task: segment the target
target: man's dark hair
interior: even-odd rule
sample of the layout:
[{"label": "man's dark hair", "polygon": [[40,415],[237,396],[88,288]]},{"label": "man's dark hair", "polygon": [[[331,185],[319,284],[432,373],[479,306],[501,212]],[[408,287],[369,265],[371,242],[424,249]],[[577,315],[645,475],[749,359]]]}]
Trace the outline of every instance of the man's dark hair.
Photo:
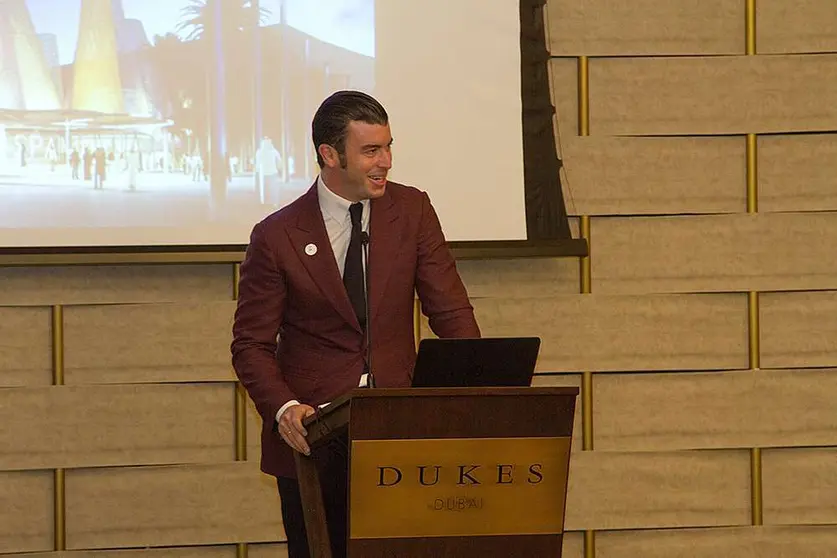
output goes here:
[{"label": "man's dark hair", "polygon": [[388,116],[386,110],[376,99],[364,93],[357,91],[339,91],[328,97],[319,107],[312,121],[312,138],[319,166],[324,167],[324,161],[318,150],[320,145],[325,144],[333,146],[340,156],[341,165],[345,168],[345,145],[349,123],[353,121],[361,121],[368,124],[379,125],[388,125]]}]

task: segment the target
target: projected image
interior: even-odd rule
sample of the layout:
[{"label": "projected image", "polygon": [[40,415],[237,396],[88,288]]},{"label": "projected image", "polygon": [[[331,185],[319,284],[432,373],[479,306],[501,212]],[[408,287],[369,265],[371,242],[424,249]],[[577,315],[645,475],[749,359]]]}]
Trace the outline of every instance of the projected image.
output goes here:
[{"label": "projected image", "polygon": [[[26,245],[26,229],[101,229],[101,244],[108,244],[108,228],[176,226],[196,232],[222,224],[238,236],[220,240],[230,243],[245,242],[252,223],[304,193],[318,172],[310,134],[310,119],[323,97],[338,89],[374,90],[375,37],[373,0],[1,0],[0,5],[0,246]],[[188,243],[203,242],[197,232]]]}]

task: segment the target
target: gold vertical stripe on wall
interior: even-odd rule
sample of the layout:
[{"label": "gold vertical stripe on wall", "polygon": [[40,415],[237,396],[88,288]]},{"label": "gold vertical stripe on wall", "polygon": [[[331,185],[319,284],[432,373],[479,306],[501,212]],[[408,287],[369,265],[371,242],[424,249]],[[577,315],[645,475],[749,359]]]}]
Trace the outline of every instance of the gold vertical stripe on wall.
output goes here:
[{"label": "gold vertical stripe on wall", "polygon": [[[759,526],[763,524],[763,500],[762,477],[762,456],[760,448],[752,448],[750,457],[751,471],[751,520],[753,525]],[[760,367],[759,319],[759,292],[748,292],[748,299],[749,358],[750,368],[755,374]]]},{"label": "gold vertical stripe on wall", "polygon": [[745,51],[747,55],[756,55],[756,0],[746,0],[745,15],[745,24],[746,28],[745,37]]},{"label": "gold vertical stripe on wall", "polygon": [[65,487],[65,470],[60,468],[54,471],[54,551],[62,551],[66,550],[66,513],[65,496],[66,492]]},{"label": "gold vertical stripe on wall", "polygon": [[[582,375],[581,393],[582,397],[582,423],[583,451],[593,451],[593,375],[591,371],[585,371]],[[588,255],[580,259],[581,294],[590,294],[592,290],[590,257],[591,251],[590,216],[581,216],[581,236],[588,242]],[[595,531],[584,531],[584,558],[595,558]]]},{"label": "gold vertical stripe on wall", "polygon": [[63,308],[60,304],[52,307],[52,359],[53,381],[53,385],[64,385],[64,340],[63,317]]},{"label": "gold vertical stripe on wall", "polygon": [[760,367],[760,352],[759,293],[750,291],[748,294],[748,326],[749,348],[749,366],[751,370],[758,370]]},{"label": "gold vertical stripe on wall", "polygon": [[[589,83],[589,58],[581,55],[578,60],[578,136],[589,136],[590,132]],[[592,411],[593,391],[592,372],[586,370],[582,375],[581,393],[583,450],[589,451],[593,449],[593,416]],[[590,245],[590,217],[586,215],[580,217],[581,235],[588,243],[588,255],[580,259],[580,289],[582,294],[588,294],[592,292],[592,283]],[[584,558],[595,558],[595,531],[584,531]]]},{"label": "gold vertical stripe on wall", "polygon": [[751,517],[752,525],[759,526],[763,525],[762,470],[762,454],[760,448],[752,448],[750,456],[751,474]]},{"label": "gold vertical stripe on wall", "polygon": [[[592,391],[592,372],[586,370],[582,375],[582,379],[581,394],[583,450],[593,450],[593,417],[592,406],[593,402]],[[580,259],[580,281],[582,294],[590,294],[592,291],[591,276],[591,264],[590,260],[592,249],[588,247],[588,255]],[[587,242],[589,247],[591,243],[591,233],[590,220],[589,216],[581,216],[581,235]]]},{"label": "gold vertical stripe on wall", "polygon": [[[235,417],[235,457],[237,461],[243,461],[247,459],[246,419],[246,412],[247,394],[240,382],[236,382],[235,389],[234,409]],[[237,300],[239,295],[240,265],[237,263],[233,265],[232,274],[232,294],[233,300]]]},{"label": "gold vertical stripe on wall", "polygon": [[[240,383],[236,381],[235,388],[234,408],[235,420],[235,457],[236,461],[245,461],[247,457],[246,414],[246,410],[247,396],[246,391]],[[240,264],[235,262],[232,271],[232,296],[233,300],[237,300],[239,296]],[[238,543],[236,546],[236,558],[248,558],[248,547],[247,543]]]},{"label": "gold vertical stripe on wall", "polygon": [[584,541],[583,545],[584,549],[584,558],[595,558],[595,531],[588,531],[590,530],[584,532]]},{"label": "gold vertical stripe on wall", "polygon": [[591,253],[592,252],[590,235],[591,229],[589,216],[580,216],[580,229],[581,237],[587,241],[588,247],[588,254],[579,260],[580,266],[580,289],[582,294],[589,294],[592,292]]},{"label": "gold vertical stripe on wall", "polygon": [[[66,507],[65,474],[64,470],[59,468],[54,471],[54,509],[53,513],[54,525],[54,551],[60,551],[66,550]],[[64,331],[63,306],[55,304],[52,308],[52,356],[53,384],[57,386],[64,385]]]},{"label": "gold vertical stripe on wall", "polygon": [[247,457],[246,418],[247,398],[246,391],[241,383],[235,383],[235,400],[234,404],[235,412],[235,457],[236,461],[245,461]]},{"label": "gold vertical stripe on wall", "polygon": [[578,60],[578,106],[579,112],[578,117],[578,136],[588,136],[590,127],[589,116],[589,60],[587,56],[580,56]]},{"label": "gold vertical stripe on wall", "polygon": [[[758,211],[757,178],[757,139],[755,134],[747,134],[746,153],[747,177],[747,213],[755,213]],[[756,54],[756,13],[755,0],[747,0],[745,12],[745,34],[746,54],[751,56]]]},{"label": "gold vertical stripe on wall", "polygon": [[746,145],[746,165],[747,187],[747,213],[758,213],[758,180],[757,157],[757,138],[755,134],[747,134]]},{"label": "gold vertical stripe on wall", "polygon": [[[753,525],[759,526],[763,523],[762,453],[760,448],[752,448],[750,456],[751,474],[751,521]],[[757,138],[756,134],[747,134],[746,149],[747,183],[747,213],[754,214],[758,212],[758,167]],[[760,369],[760,353],[759,292],[748,292],[749,365],[751,370],[755,371]],[[756,0],[746,0],[745,17],[745,35],[746,55],[751,56],[756,55],[757,50],[756,35]]]}]

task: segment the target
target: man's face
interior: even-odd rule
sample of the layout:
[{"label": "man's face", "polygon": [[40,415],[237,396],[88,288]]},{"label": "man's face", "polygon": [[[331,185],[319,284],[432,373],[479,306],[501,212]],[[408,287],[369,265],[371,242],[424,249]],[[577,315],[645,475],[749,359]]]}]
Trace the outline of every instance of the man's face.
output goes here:
[{"label": "man's face", "polygon": [[329,173],[326,182],[334,192],[352,202],[368,199],[380,198],[385,192],[388,171],[392,165],[391,146],[393,142],[389,125],[377,125],[353,120],[348,126],[345,144],[345,156],[339,157],[334,149],[330,149],[330,156],[326,158],[326,166]]}]

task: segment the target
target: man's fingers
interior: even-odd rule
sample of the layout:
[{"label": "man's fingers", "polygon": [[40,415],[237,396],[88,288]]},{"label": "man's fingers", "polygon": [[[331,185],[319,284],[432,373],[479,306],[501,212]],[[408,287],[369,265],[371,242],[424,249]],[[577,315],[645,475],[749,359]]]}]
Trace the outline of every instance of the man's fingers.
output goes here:
[{"label": "man's fingers", "polygon": [[309,416],[313,415],[315,413],[314,409],[306,405],[299,405],[291,417],[292,425],[302,436],[307,436],[307,432],[302,423],[303,420]]},{"label": "man's fingers", "polygon": [[294,450],[307,455],[311,453],[305,440],[299,433],[292,430],[291,432],[286,435],[286,440],[288,443]]},{"label": "man's fingers", "polygon": [[307,436],[307,432],[302,424],[302,416],[293,416],[291,426],[293,430],[298,433],[302,436]]},{"label": "man's fingers", "polygon": [[295,405],[284,412],[280,418],[279,427],[280,433],[286,443],[295,450],[306,455],[310,455],[310,450],[305,437],[308,434],[302,424],[302,419],[315,413],[314,409],[307,405]]}]

